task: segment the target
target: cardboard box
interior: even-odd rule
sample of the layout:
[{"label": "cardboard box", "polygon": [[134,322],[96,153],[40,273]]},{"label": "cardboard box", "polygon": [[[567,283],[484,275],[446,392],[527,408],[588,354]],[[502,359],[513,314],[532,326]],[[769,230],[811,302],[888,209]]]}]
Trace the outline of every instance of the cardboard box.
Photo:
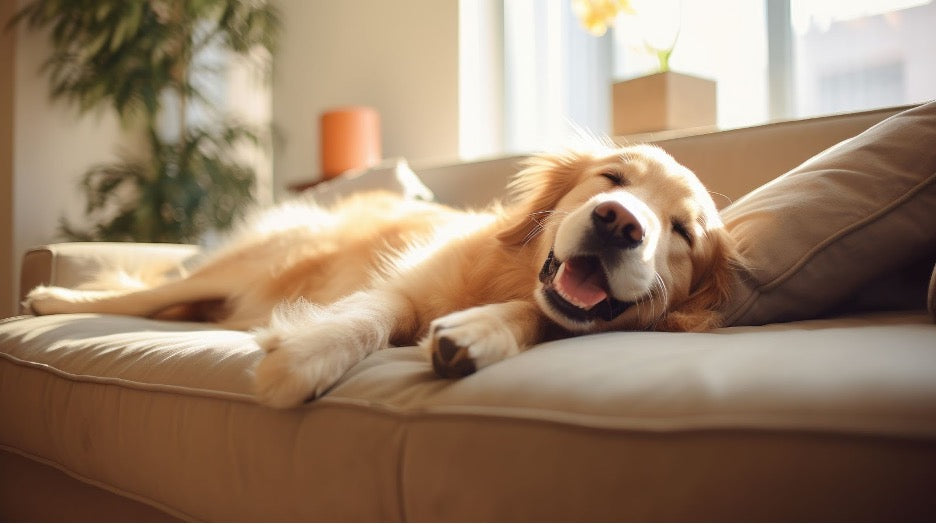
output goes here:
[{"label": "cardboard box", "polygon": [[623,135],[715,125],[717,113],[716,92],[716,81],[691,75],[669,71],[613,83],[612,89],[613,127],[614,135]]}]

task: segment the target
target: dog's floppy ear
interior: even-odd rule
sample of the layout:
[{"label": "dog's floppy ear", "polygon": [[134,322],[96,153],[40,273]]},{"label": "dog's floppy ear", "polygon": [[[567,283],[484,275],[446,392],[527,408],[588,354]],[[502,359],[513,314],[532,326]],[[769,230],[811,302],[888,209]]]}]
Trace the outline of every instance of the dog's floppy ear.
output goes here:
[{"label": "dog's floppy ear", "polygon": [[699,258],[694,258],[692,283],[688,299],[674,308],[656,327],[661,331],[681,331],[696,332],[710,330],[721,326],[722,317],[718,310],[729,300],[739,269],[744,265],[733,241],[724,228],[718,227],[708,231],[709,250]]},{"label": "dog's floppy ear", "polygon": [[530,157],[524,161],[523,168],[513,179],[507,187],[511,197],[506,226],[497,234],[498,240],[509,245],[520,245],[534,237],[549,217],[549,212],[555,208],[561,198],[575,185],[577,178],[575,167],[579,159],[578,155],[570,153],[565,155],[541,155]]}]

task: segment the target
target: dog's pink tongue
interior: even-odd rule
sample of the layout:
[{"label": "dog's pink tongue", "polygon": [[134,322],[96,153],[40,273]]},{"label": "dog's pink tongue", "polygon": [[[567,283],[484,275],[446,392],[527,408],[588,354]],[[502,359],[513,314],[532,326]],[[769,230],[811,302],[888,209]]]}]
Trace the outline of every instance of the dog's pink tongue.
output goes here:
[{"label": "dog's pink tongue", "polygon": [[572,258],[561,265],[554,281],[554,285],[558,293],[567,301],[583,309],[589,309],[607,298],[607,294],[604,288],[604,276],[602,271],[593,265],[576,258]]}]

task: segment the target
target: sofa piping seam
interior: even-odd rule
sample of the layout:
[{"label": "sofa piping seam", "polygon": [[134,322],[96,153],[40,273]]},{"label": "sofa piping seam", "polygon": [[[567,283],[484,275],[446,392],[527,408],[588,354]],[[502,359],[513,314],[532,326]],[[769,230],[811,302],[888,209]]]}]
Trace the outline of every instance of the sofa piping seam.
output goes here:
[{"label": "sofa piping seam", "polygon": [[73,382],[103,385],[111,385],[123,387],[129,389],[163,393],[171,393],[178,394],[185,393],[191,396],[215,399],[238,401],[253,404],[257,404],[252,396],[240,393],[182,386],[167,384],[158,384],[142,382],[115,377],[99,377],[68,372],[46,363],[26,361],[8,353],[0,352],[0,357],[18,366],[45,372],[63,379]]},{"label": "sofa piping seam", "polygon": [[74,471],[58,462],[6,444],[0,443],[0,450],[18,455],[26,459],[34,461],[57,470],[78,481],[103,490],[109,493],[141,503],[188,522],[196,522],[199,521],[181,511],[159,502],[153,500],[145,496],[115,487],[105,482],[87,477]]},{"label": "sofa piping seam", "polygon": [[770,291],[782,284],[830,246],[840,240],[879,220],[883,216],[888,214],[910,201],[930,185],[936,181],[936,171],[888,204],[861,220],[843,227],[809,250],[784,272],[768,282],[758,286],[758,290]]}]

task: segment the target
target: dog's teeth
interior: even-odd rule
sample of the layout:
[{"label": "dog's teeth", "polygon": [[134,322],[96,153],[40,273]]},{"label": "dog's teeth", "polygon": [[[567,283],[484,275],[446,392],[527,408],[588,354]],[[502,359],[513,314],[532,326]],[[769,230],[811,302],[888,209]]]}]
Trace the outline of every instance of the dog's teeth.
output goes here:
[{"label": "dog's teeth", "polygon": [[560,297],[570,304],[587,312],[607,297],[607,293],[602,289],[601,284],[604,275],[590,264],[582,262],[566,261],[559,268],[553,281],[553,287]]},{"label": "dog's teeth", "polygon": [[[571,304],[579,308],[588,310],[590,308],[577,299],[571,296],[559,286],[557,286],[553,289],[565,300]],[[555,281],[561,281],[562,276],[566,269],[566,265],[564,262],[559,268],[555,277]]]},{"label": "dog's teeth", "polygon": [[560,289],[557,289],[557,291],[562,298],[573,305],[582,309],[587,310],[591,308],[574,298],[568,295]]},{"label": "dog's teeth", "polygon": [[566,264],[563,262],[559,267],[559,268],[554,277],[553,282],[560,281],[560,280],[565,272],[566,268]]}]

